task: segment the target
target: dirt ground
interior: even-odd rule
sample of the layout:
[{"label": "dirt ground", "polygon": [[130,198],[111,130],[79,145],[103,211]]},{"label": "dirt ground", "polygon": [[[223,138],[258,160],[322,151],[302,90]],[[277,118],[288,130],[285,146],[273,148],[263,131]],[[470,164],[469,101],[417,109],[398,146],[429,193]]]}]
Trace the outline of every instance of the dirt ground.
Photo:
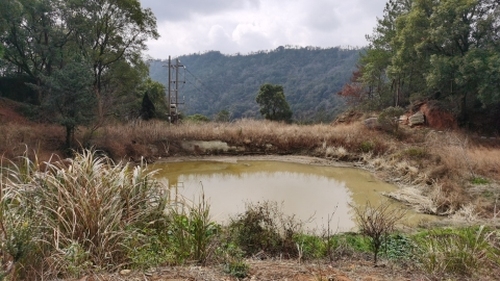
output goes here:
[{"label": "dirt ground", "polygon": [[251,160],[256,161],[275,161],[290,162],[302,164],[315,165],[338,167],[352,167],[356,166],[352,163],[345,162],[341,162],[334,160],[310,156],[294,155],[254,155],[250,156],[246,155],[236,156],[217,156],[212,155],[210,156],[186,156],[176,157],[160,158],[155,162],[172,162],[195,161],[219,161],[224,162],[235,163],[238,161],[247,161]]},{"label": "dirt ground", "polygon": [[192,281],[196,280],[213,281],[234,281],[238,280],[259,281],[283,280],[292,281],[373,281],[392,280],[397,281],[416,280],[432,280],[408,268],[404,268],[389,264],[383,264],[375,268],[371,261],[365,260],[331,262],[300,263],[296,260],[247,260],[246,262],[249,266],[249,275],[242,279],[226,274],[220,266],[202,267],[198,266],[164,267],[144,272],[137,272],[125,270],[113,274],[89,276],[78,279],[78,281],[119,281],[123,280],[140,281]]}]

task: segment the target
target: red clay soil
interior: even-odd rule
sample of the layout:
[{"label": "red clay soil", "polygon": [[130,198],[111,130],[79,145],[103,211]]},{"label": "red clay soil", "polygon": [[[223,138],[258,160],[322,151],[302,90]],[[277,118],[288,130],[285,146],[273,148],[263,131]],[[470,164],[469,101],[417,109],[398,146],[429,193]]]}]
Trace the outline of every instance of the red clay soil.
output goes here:
[{"label": "red clay soil", "polygon": [[458,128],[458,125],[456,120],[452,114],[444,110],[440,109],[440,107],[435,104],[431,102],[426,102],[421,105],[419,111],[423,113],[425,117],[426,123],[428,126],[434,129],[441,130],[453,129],[454,130]]}]

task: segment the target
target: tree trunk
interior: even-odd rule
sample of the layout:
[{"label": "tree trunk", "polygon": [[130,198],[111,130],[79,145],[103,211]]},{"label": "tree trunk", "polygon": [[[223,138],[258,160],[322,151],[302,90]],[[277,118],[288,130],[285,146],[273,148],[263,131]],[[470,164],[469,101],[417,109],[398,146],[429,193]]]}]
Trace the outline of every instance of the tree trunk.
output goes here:
[{"label": "tree trunk", "polygon": [[66,148],[72,148],[72,142],[74,134],[74,130],[75,130],[74,126],[66,126],[66,138],[65,142],[66,144]]}]

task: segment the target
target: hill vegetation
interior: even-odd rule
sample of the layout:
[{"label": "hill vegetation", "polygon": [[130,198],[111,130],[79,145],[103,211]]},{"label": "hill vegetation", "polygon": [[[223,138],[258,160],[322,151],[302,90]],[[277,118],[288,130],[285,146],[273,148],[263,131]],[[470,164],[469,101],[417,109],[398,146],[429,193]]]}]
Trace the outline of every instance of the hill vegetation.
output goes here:
[{"label": "hill vegetation", "polygon": [[459,0],[435,1],[418,0],[414,1],[398,0],[389,0],[385,7],[383,17],[379,19],[373,33],[367,37],[370,43],[365,54],[361,57],[358,69],[352,76],[351,83],[344,88],[342,94],[364,109],[381,110],[389,106],[406,107],[416,100],[437,100],[441,108],[451,113],[462,127],[476,130],[481,129],[485,134],[498,133],[500,126],[500,64],[499,23],[500,2],[490,0],[477,0],[473,1]]},{"label": "hill vegetation", "polygon": [[[357,49],[351,50],[343,49],[338,47],[325,49],[310,47],[294,47],[288,46],[269,51],[263,51],[246,55],[224,55],[217,51],[182,56],[178,58],[185,69],[180,69],[179,80],[186,82],[179,85],[179,100],[185,103],[181,108],[185,115],[202,114],[212,119],[219,111],[226,110],[231,114],[231,119],[248,118],[260,118],[259,107],[255,100],[261,85],[268,83],[283,86],[285,96],[293,113],[293,119],[303,122],[321,122],[330,121],[343,110],[345,104],[342,98],[336,95],[348,81],[350,73],[354,70],[361,50]],[[150,77],[166,86],[168,85],[168,61],[154,60],[150,62]]]}]

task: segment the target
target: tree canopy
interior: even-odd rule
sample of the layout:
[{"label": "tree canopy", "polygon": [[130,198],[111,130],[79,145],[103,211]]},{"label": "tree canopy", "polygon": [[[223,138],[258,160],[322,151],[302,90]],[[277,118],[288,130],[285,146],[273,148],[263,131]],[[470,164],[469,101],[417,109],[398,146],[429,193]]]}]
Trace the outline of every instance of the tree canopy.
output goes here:
[{"label": "tree canopy", "polygon": [[360,74],[356,82],[364,86],[362,93],[366,103],[379,108],[390,106],[405,106],[412,100],[420,98],[438,98],[460,117],[465,120],[468,112],[478,105],[484,107],[500,103],[500,45],[499,41],[500,31],[500,2],[492,0],[389,0],[385,8],[383,17],[379,19],[372,35],[366,36],[371,44],[360,60]]},{"label": "tree canopy", "polygon": [[274,85],[267,83],[261,86],[258,94],[256,100],[260,107],[260,112],[262,116],[266,119],[273,121],[280,121],[291,122],[292,112],[287,101],[286,100],[283,88],[283,86],[279,85]]},{"label": "tree canopy", "polygon": [[93,112],[101,119],[116,112],[116,108],[129,103],[122,103],[124,94],[136,101],[139,94],[142,98],[142,84],[147,81],[148,69],[143,60],[141,52],[146,49],[146,40],[159,38],[156,28],[156,19],[150,9],[142,9],[139,0],[63,0],[59,1],[43,0],[0,0],[0,44],[3,48],[3,54],[0,66],[2,76],[25,76],[39,86],[34,104],[42,104],[53,91],[42,91],[44,82],[49,81],[43,77],[49,77],[72,64],[75,57],[81,57],[90,63],[85,65],[90,71],[92,82],[92,92],[95,96],[96,102]]},{"label": "tree canopy", "polygon": [[47,106],[53,112],[52,117],[53,120],[65,127],[66,131],[66,147],[71,149],[75,130],[77,126],[88,124],[93,118],[92,109],[95,105],[96,99],[92,92],[92,76],[88,63],[82,62],[76,60],[68,64],[63,68],[54,71],[51,76],[47,76],[42,79],[43,83],[43,91],[47,93],[47,98],[44,102],[44,106]]}]

